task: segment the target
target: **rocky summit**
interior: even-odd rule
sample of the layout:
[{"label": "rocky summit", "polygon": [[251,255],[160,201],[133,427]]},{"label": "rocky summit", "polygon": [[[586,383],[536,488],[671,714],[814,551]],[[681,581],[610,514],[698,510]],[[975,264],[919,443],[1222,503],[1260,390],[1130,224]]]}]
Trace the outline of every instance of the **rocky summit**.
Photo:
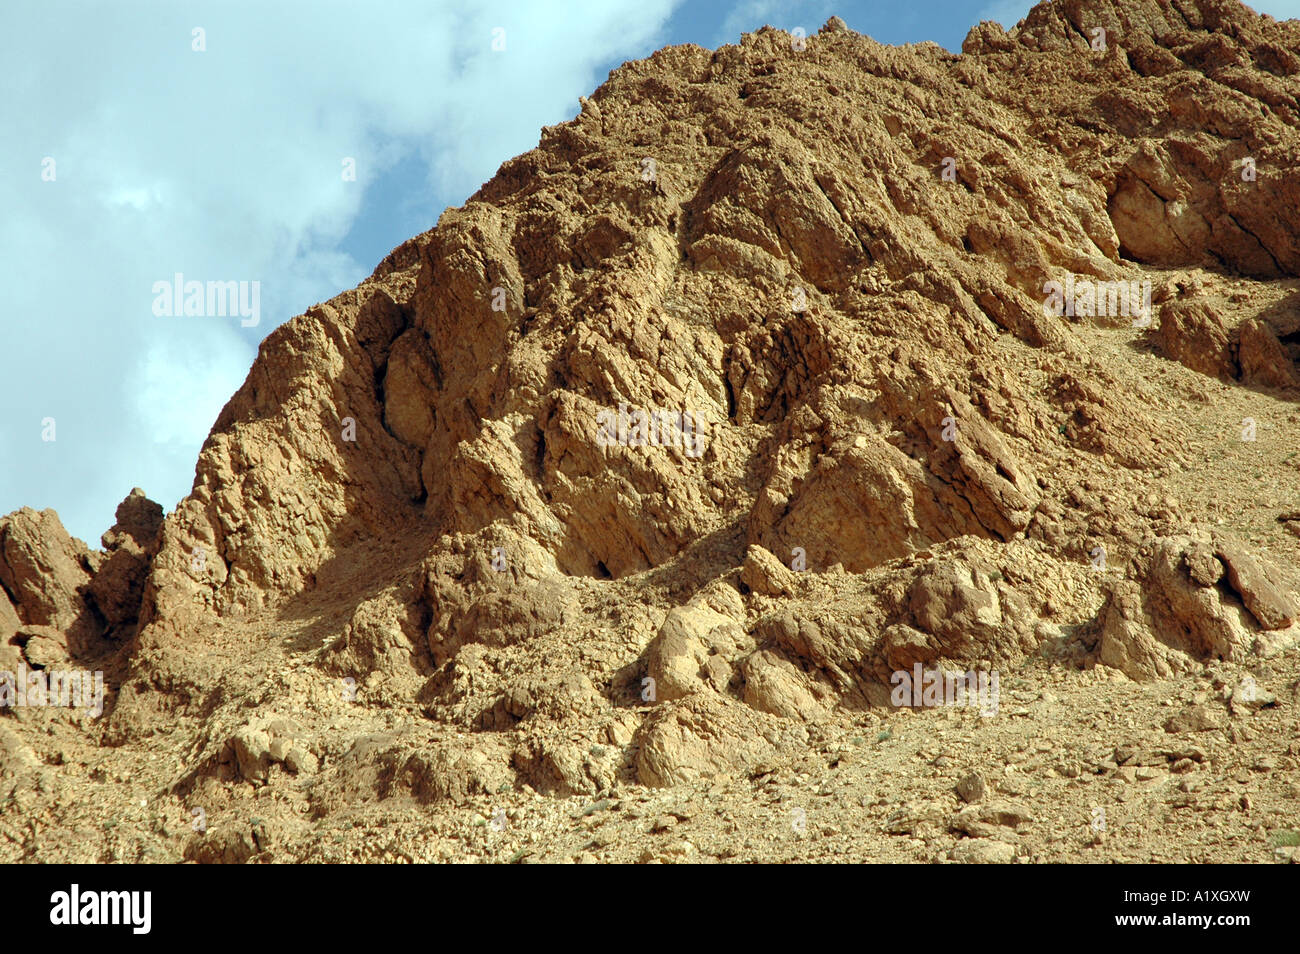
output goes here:
[{"label": "rocky summit", "polygon": [[1062,0],[1040,4],[1013,30],[982,22],[954,55],[933,44],[885,47],[834,18],[808,38],[765,27],[715,51],[681,45],[628,64],[434,228],[396,248],[366,281],[274,329],[201,450],[191,493],[170,514],[136,490],[96,550],[69,536],[52,510],[0,518],[0,723],[0,860],[100,862],[575,861],[1300,862],[1300,573],[1300,21],[1277,22],[1232,0]]}]

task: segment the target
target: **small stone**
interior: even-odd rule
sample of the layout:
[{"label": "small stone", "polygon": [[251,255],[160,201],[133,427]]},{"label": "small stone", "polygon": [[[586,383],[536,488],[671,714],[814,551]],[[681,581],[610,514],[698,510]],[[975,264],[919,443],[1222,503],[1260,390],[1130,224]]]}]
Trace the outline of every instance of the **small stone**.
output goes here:
[{"label": "small stone", "polygon": [[1189,575],[1193,581],[1202,587],[1213,587],[1224,577],[1225,568],[1222,562],[1208,546],[1198,543],[1194,543],[1188,547],[1184,555]]},{"label": "small stone", "polygon": [[292,739],[298,734],[299,730],[296,724],[290,720],[284,719],[275,719],[268,724],[267,729],[268,733],[275,737],[284,737]]},{"label": "small stone", "polygon": [[998,791],[1002,794],[1010,796],[1016,796],[1023,795],[1027,788],[1025,781],[1013,775],[1010,775],[999,781],[996,787]]},{"label": "small stone", "polygon": [[747,549],[745,560],[741,572],[741,582],[755,593],[771,596],[792,596],[797,590],[797,574],[783,564],[769,551],[759,545],[750,545]]},{"label": "small stone", "polygon": [[979,773],[971,773],[960,780],[956,786],[956,793],[967,803],[977,802],[984,798],[988,787],[984,779]]},{"label": "small stone", "polygon": [[1004,842],[985,839],[969,839],[959,842],[949,853],[948,858],[955,862],[965,864],[1010,864],[1016,859],[1015,846]]},{"label": "small stone", "polygon": [[1168,753],[1170,759],[1175,761],[1185,759],[1191,760],[1195,762],[1202,763],[1208,759],[1208,754],[1200,747],[1193,745],[1189,745],[1180,747]]},{"label": "small stone", "polygon": [[1114,759],[1117,764],[1122,766],[1132,762],[1137,758],[1140,753],[1140,747],[1134,744],[1126,744],[1116,748],[1114,754]]},{"label": "small stone", "polygon": [[247,727],[236,732],[231,741],[234,754],[241,776],[250,781],[266,782],[270,760],[270,737],[264,732]]},{"label": "small stone", "polygon": [[295,774],[306,775],[313,774],[317,771],[319,764],[317,757],[309,751],[300,747],[295,747],[290,749],[283,762],[289,770]]},{"label": "small stone", "polygon": [[1221,714],[1214,711],[1203,705],[1193,705],[1185,708],[1165,721],[1164,730],[1169,733],[1177,733],[1207,731],[1219,728],[1223,725],[1224,720]]},{"label": "small stone", "polygon": [[1233,689],[1229,701],[1229,707],[1234,715],[1252,712],[1261,708],[1274,705],[1277,700],[1274,694],[1251,682],[1244,682]]}]

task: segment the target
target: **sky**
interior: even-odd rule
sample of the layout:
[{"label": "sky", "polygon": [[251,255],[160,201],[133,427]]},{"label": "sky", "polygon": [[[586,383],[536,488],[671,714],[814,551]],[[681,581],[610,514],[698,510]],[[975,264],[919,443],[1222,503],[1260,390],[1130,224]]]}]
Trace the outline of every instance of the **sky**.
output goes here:
[{"label": "sky", "polygon": [[[892,45],[930,40],[956,52],[969,27],[988,18],[1012,27],[1032,5],[1021,0],[657,0],[496,0],[248,2],[6,0],[0,19],[0,457],[0,515],[25,506],[56,509],[68,531],[97,547],[118,503],[137,485],[170,511],[191,490],[197,454],[221,408],[245,378],[261,340],[278,325],[363,280],[394,246],[433,226],[444,208],[461,205],[504,161],[537,145],[541,127],[574,118],[579,101],[621,63],[680,42],[715,48],[765,24],[812,34],[834,13],[855,30]],[[176,277],[244,293],[243,311],[217,297],[172,295]],[[1279,18],[1300,17],[1300,0],[1261,0],[1250,6]]]}]

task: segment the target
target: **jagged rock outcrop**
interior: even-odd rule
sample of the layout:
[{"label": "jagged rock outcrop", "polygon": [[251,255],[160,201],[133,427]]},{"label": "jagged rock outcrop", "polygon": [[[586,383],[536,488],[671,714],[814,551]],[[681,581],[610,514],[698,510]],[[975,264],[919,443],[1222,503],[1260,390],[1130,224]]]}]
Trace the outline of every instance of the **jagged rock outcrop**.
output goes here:
[{"label": "jagged rock outcrop", "polygon": [[137,488],[118,507],[116,524],[103,536],[103,550],[93,551],[65,531],[55,511],[24,509],[0,519],[0,671],[14,671],[20,662],[37,667],[56,667],[73,659],[92,660],[114,652],[133,635],[163,520],[162,508]]},{"label": "jagged rock outcrop", "polygon": [[1242,660],[1252,654],[1266,656],[1293,645],[1300,637],[1300,628],[1294,627],[1297,611],[1294,594],[1278,586],[1279,570],[1249,553],[1240,543],[1218,537],[1207,539],[1182,537],[1161,539],[1154,544],[1144,581],[1121,581],[1111,593],[1103,611],[1098,656],[1099,660],[1139,680],[1163,676],[1207,660]]},{"label": "jagged rock outcrop", "polygon": [[[681,562],[705,540],[727,537],[742,545],[704,558],[713,575],[740,566],[745,590],[763,598],[795,596],[793,560],[811,572],[865,572],[966,537],[1004,545],[1029,535],[1080,561],[1101,541],[1131,548],[1142,532],[1117,522],[1055,472],[1071,454],[1143,471],[1171,447],[1148,412],[1081,356],[1076,323],[1099,315],[1044,308],[1045,283],[1137,281],[1143,266],[1223,265],[1249,276],[1295,274],[1296,220],[1283,212],[1297,136],[1285,83],[1297,66],[1283,52],[1287,29],[1220,2],[1177,6],[1155,0],[1134,6],[1099,2],[1040,6],[1012,33],[983,24],[955,58],[935,48],[890,49],[840,29],[822,32],[797,51],[784,33],[765,29],[724,50],[670,49],[616,71],[573,121],[544,131],[539,148],[510,162],[464,206],[392,254],[366,283],[275,331],[202,452],[194,492],[167,523],[148,589],[136,671],[119,724],[146,717],[154,689],[185,684],[190,701],[212,691],[218,676],[185,664],[185,635],[203,619],[239,618],[339,585],[380,541],[424,581],[389,610],[391,637],[353,618],[328,655],[330,672],[385,668],[449,667],[427,691],[463,699],[454,667],[466,647],[527,648],[582,625],[580,580],[622,580]],[[966,564],[935,562],[859,648],[873,663],[756,640],[747,613],[715,629],[695,620],[713,610],[669,605],[639,663],[665,705],[697,695],[801,719],[842,697],[880,698],[866,683],[920,660],[1021,658],[1037,644],[1034,612],[1017,590]],[[1276,317],[1233,330],[1213,305],[1162,282],[1156,334],[1164,353],[1205,373],[1283,387],[1292,371]],[[513,725],[528,708],[505,688],[473,710],[486,726]],[[1054,391],[1027,392],[1020,382],[1042,366],[1034,350],[1059,357]],[[1173,643],[1196,656],[1238,637],[1205,635]],[[1058,91],[1055,122],[1045,124],[1031,98],[1047,87]],[[410,642],[419,619],[427,619],[426,647]],[[1032,350],[1007,351],[1008,335]],[[1249,154],[1255,179],[1238,174]]]},{"label": "jagged rock outcrop", "polygon": [[159,546],[163,520],[163,508],[147,498],[137,487],[117,508],[115,525],[102,537],[105,556],[96,568],[88,589],[89,595],[110,629],[123,636],[138,620],[145,584]]},{"label": "jagged rock outcrop", "polygon": [[[383,800],[459,804],[508,792],[597,796],[619,785],[691,786],[765,774],[797,757],[822,724],[892,707],[892,677],[918,668],[988,672],[1037,662],[1116,669],[1138,680],[1272,657],[1294,645],[1297,581],[1291,564],[1267,556],[1252,537],[1205,530],[1224,516],[1198,485],[1238,426],[1211,405],[1211,386],[1293,401],[1300,325],[1292,280],[1300,274],[1300,24],[1271,22],[1228,0],[1070,0],[1037,6],[1015,30],[981,23],[956,57],[933,45],[887,48],[833,21],[803,45],[768,27],[718,50],[674,47],[616,69],[573,120],[543,130],[539,147],[509,161],[470,200],[394,251],[365,282],[275,329],[202,447],[192,491],[169,516],[133,492],[97,554],[69,539],[51,512],[22,511],[0,522],[0,653],[118,651],[131,656],[103,741],[129,747],[189,733],[170,789],[182,796],[292,788],[319,818]],[[248,860],[271,844],[241,821],[187,847],[192,860]],[[1280,429],[1286,411],[1260,403]],[[1298,489],[1286,470],[1275,492]]]},{"label": "jagged rock outcrop", "polygon": [[33,639],[58,643],[52,652],[81,653],[89,650],[103,633],[103,624],[86,601],[85,592],[92,578],[90,550],[69,536],[54,511],[24,509],[0,520],[0,581],[14,610],[10,617],[19,621],[6,636],[5,642],[34,633]]}]

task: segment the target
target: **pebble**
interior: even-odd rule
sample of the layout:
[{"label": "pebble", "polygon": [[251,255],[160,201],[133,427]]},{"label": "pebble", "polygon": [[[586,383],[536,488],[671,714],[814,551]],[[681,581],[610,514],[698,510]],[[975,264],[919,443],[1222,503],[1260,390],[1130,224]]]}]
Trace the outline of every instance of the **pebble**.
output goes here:
[{"label": "pebble", "polygon": [[959,797],[967,803],[974,803],[983,799],[987,790],[987,785],[983,777],[977,773],[971,773],[960,780],[957,784],[955,790]]}]

